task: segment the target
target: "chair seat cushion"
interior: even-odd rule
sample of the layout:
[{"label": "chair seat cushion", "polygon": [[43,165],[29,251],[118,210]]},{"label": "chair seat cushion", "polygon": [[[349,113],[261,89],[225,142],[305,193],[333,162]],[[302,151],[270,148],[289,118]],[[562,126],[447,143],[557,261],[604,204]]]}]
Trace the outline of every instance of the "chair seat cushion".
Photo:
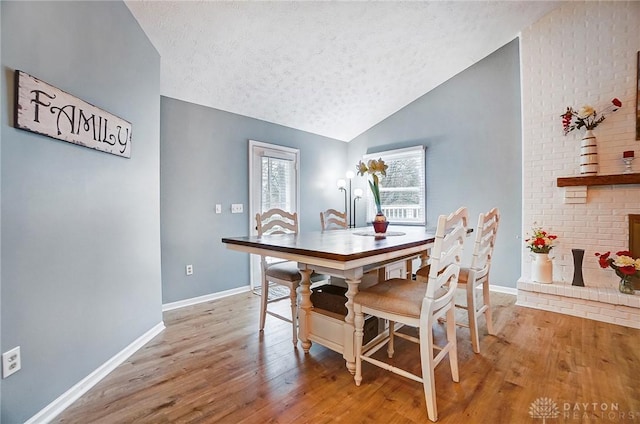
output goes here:
[{"label": "chair seat cushion", "polygon": [[[280,262],[269,265],[266,272],[267,277],[270,277],[291,282],[301,281],[301,275],[298,268],[297,262],[286,261],[284,262]],[[314,273],[311,276],[311,282],[316,282],[330,279],[328,275]]]},{"label": "chair seat cushion", "polygon": [[354,302],[373,309],[389,313],[416,318],[420,316],[423,299],[426,293],[426,285],[415,281],[397,278],[384,281],[366,289],[359,291],[354,298]]},{"label": "chair seat cushion", "polygon": [[416,275],[417,277],[421,277],[426,280],[428,278],[430,270],[430,265],[426,265],[426,266],[420,268],[416,271]]}]

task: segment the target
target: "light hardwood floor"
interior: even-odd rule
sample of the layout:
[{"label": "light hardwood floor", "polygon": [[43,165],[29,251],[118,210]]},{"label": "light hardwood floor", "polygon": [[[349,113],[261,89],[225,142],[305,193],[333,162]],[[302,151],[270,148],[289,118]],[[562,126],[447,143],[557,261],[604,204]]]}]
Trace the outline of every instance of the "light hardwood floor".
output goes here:
[{"label": "light hardwood floor", "polygon": [[[334,423],[428,423],[422,388],[420,384],[364,363],[362,386],[356,387],[340,354],[315,344],[308,355],[292,348],[289,324],[269,317],[263,336],[258,331],[259,297],[248,293],[164,313],[166,330],[130,358],[58,417],[58,423]],[[481,355],[472,352],[468,329],[458,328],[460,383],[452,383],[447,360],[442,362],[436,372],[437,399],[440,423],[543,423],[543,419],[530,416],[530,406],[546,397],[558,407],[556,418],[547,415],[546,423],[640,423],[640,330],[515,306],[513,296],[493,293],[495,336],[487,336],[485,326],[481,325]],[[419,367],[419,353],[416,345],[398,339],[395,362]],[[435,328],[436,336],[442,335],[441,328]]]}]

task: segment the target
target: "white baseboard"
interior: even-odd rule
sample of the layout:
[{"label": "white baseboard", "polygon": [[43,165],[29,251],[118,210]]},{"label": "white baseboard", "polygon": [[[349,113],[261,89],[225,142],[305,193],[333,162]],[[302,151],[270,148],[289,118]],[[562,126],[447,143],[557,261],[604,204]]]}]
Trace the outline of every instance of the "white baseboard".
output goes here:
[{"label": "white baseboard", "polygon": [[[163,304],[162,309],[164,312],[184,307],[219,299],[233,295],[247,292],[251,290],[250,286],[244,286],[238,288],[192,298],[174,302]],[[490,291],[508,294],[517,296],[517,289],[508,287],[494,285],[490,285]]]},{"label": "white baseboard", "polygon": [[83,395],[129,357],[166,328],[164,323],[160,322],[121,351],[107,361],[44,408],[35,415],[25,422],[25,424],[34,424],[49,423],[69,406]]},{"label": "white baseboard", "polygon": [[518,292],[516,288],[493,285],[489,284],[489,290],[494,292],[508,294],[512,295],[517,296]]},{"label": "white baseboard", "polygon": [[163,312],[197,304],[219,299],[233,295],[242,293],[250,291],[250,286],[245,286],[220,292],[210,294],[192,298],[174,302],[163,304],[162,308]]}]

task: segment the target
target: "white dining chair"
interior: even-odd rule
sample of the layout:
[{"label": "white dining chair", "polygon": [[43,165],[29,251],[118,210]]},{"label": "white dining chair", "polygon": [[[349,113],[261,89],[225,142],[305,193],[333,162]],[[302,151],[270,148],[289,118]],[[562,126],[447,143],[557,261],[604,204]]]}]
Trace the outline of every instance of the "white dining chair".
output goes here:
[{"label": "white dining chair", "polygon": [[[489,275],[500,217],[498,208],[493,208],[489,212],[479,215],[474,246],[472,261],[470,267],[461,267],[458,287],[466,291],[466,304],[456,304],[456,307],[468,310],[468,326],[470,330],[473,350],[476,354],[480,352],[478,324],[478,318],[484,314],[488,334],[494,335],[491,309],[489,285]],[[482,303],[478,298],[477,294],[478,289],[482,289]],[[457,325],[466,325],[460,321]]]},{"label": "white dining chair", "polygon": [[[261,255],[261,296],[260,319],[260,331],[263,332],[268,314],[292,324],[293,332],[293,345],[297,348],[298,306],[298,290],[301,280],[301,276],[296,262],[290,261],[281,261]],[[256,214],[256,227],[259,237],[265,235],[288,234],[297,234],[299,229],[297,213],[290,213],[278,208],[274,208],[265,212]],[[289,297],[291,305],[291,319],[268,309],[268,304],[287,298],[279,296],[269,299],[269,289],[272,283],[289,288]],[[311,278],[312,283],[328,280],[329,276],[321,274],[312,273]]]},{"label": "white dining chair", "polygon": [[[472,261],[469,267],[461,267],[458,283],[458,288],[465,291],[466,303],[456,303],[456,307],[467,310],[468,322],[456,321],[457,325],[469,328],[472,346],[474,353],[480,353],[478,318],[484,315],[488,334],[495,335],[492,318],[489,285],[489,276],[497,232],[499,226],[500,216],[498,208],[493,208],[488,212],[479,214],[477,226],[475,230],[475,240]],[[426,282],[428,278],[427,266],[416,271],[417,280]],[[482,298],[478,298],[478,293],[481,289]]]},{"label": "white dining chair", "polygon": [[[329,231],[347,229],[348,225],[347,216],[346,212],[340,212],[334,209],[328,209],[320,213],[321,230],[324,232]],[[380,270],[376,269],[365,272],[361,280],[360,287],[368,287],[378,282],[381,275],[384,275],[384,267]],[[330,277],[329,283],[336,286],[347,288],[348,286],[346,282],[343,278],[335,277]]]},{"label": "white dining chair", "polygon": [[346,212],[340,212],[334,209],[328,209],[320,213],[321,230],[324,231],[339,229],[344,229],[348,228],[347,216]]},{"label": "white dining chair", "polygon": [[[359,386],[362,381],[362,360],[423,384],[427,412],[430,421],[436,421],[438,416],[437,412],[434,373],[434,369],[448,353],[453,382],[459,382],[457,355],[454,296],[457,284],[463,247],[467,234],[467,209],[463,207],[448,216],[442,214],[438,219],[435,241],[430,256],[430,270],[428,284],[406,279],[391,279],[358,292],[354,297],[356,349],[356,360],[355,383]],[[389,358],[394,357],[394,337],[399,337],[420,344],[421,376],[400,368],[386,361],[373,358],[372,355],[386,345]],[[363,346],[363,327],[365,314],[376,316],[388,320],[388,333]],[[446,342],[443,347],[434,345],[433,326],[438,319],[446,316]],[[418,328],[418,338],[399,331],[395,323]],[[438,352],[434,357],[434,349]]]}]

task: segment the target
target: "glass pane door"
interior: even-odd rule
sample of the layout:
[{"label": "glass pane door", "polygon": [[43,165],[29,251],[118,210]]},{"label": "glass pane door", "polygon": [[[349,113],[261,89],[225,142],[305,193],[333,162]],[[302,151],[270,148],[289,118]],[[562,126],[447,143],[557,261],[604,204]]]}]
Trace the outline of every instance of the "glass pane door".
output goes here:
[{"label": "glass pane door", "polygon": [[283,159],[274,157],[264,156],[261,159],[261,193],[260,212],[264,212],[273,208],[279,208],[286,211],[292,212],[297,211],[294,204],[295,196],[295,162],[291,159]]},{"label": "glass pane door", "polygon": [[[299,156],[299,150],[250,140],[249,146],[250,154],[250,210],[249,233],[253,235],[257,234],[255,217],[257,213],[263,212],[273,208],[279,208],[289,212],[298,212],[299,174],[298,170]],[[260,287],[260,256],[251,255],[251,288]]]}]

